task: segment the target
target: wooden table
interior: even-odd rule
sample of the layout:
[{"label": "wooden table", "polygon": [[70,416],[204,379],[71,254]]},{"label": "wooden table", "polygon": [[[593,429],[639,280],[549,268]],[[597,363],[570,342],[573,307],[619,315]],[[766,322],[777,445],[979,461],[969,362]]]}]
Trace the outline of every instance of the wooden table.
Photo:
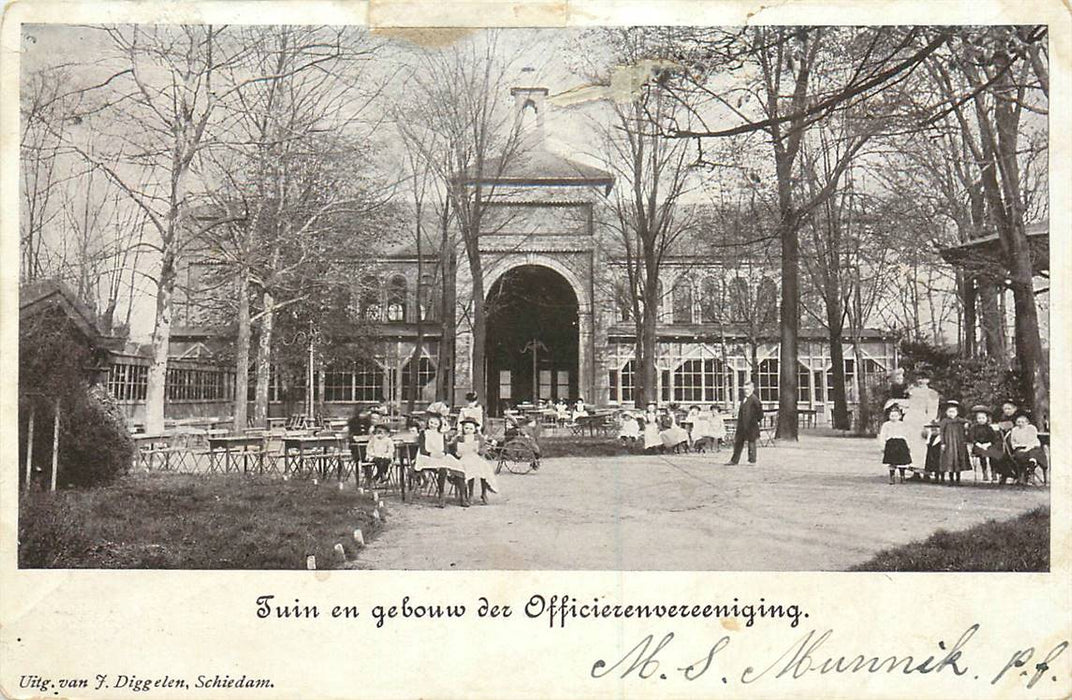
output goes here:
[{"label": "wooden table", "polygon": [[240,457],[243,473],[249,473],[249,459],[253,458],[257,465],[258,473],[264,473],[265,437],[261,435],[239,435],[235,436],[208,436],[209,454],[209,472],[220,470],[224,473],[230,472],[232,465],[237,472]]},{"label": "wooden table", "polygon": [[301,475],[308,466],[310,474],[315,468],[324,478],[333,465],[336,469],[337,476],[341,481],[343,474],[343,460],[340,451],[343,438],[332,433],[331,435],[310,435],[288,436],[283,437],[284,475],[290,474],[291,470],[297,475]]}]

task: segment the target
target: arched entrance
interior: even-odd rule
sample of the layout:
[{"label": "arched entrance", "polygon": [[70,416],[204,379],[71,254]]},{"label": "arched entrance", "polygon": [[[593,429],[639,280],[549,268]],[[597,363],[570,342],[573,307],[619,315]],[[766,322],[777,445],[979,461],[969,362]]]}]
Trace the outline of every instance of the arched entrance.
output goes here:
[{"label": "arched entrance", "polygon": [[540,399],[551,400],[576,398],[578,394],[579,338],[578,299],[570,283],[556,271],[540,265],[522,265],[509,270],[496,280],[489,291],[486,303],[486,327],[487,405],[492,414],[499,415],[505,407]]}]

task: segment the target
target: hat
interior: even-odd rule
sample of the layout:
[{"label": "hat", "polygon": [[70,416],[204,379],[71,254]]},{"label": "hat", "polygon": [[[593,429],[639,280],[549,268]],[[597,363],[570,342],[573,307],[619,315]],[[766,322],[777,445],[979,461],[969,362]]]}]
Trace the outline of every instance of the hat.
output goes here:
[{"label": "hat", "polygon": [[959,401],[951,399],[941,402],[940,410],[944,411],[951,407],[956,408],[959,415],[961,410]]},{"label": "hat", "polygon": [[479,428],[479,422],[474,418],[468,416],[459,421],[459,426],[469,423],[474,425],[475,427]]},{"label": "hat", "polygon": [[886,416],[888,417],[891,411],[896,410],[903,416],[906,410],[896,401],[887,401],[887,402],[883,409]]},{"label": "hat", "polygon": [[900,404],[903,399],[891,398],[885,402],[883,407],[883,411],[888,411],[892,407],[897,406],[903,413],[904,409]]},{"label": "hat", "polygon": [[972,414],[985,413],[989,415],[990,411],[990,408],[981,404],[977,404],[972,406],[971,410]]},{"label": "hat", "polygon": [[465,395],[465,400],[468,401],[475,401],[478,399],[478,395],[474,392],[467,392]]},{"label": "hat", "polygon": [[1014,414],[1013,418],[1014,422],[1021,417],[1026,418],[1030,423],[1032,420],[1030,413],[1024,410],[1019,410]]}]

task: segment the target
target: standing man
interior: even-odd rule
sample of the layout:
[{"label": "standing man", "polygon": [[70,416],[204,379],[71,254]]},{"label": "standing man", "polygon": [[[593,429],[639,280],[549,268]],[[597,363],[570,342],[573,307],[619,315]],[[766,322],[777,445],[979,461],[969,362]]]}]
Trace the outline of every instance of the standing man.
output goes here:
[{"label": "standing man", "polygon": [[727,465],[734,465],[738,464],[745,442],[748,442],[748,462],[754,464],[757,459],[757,441],[760,435],[760,424],[763,414],[762,404],[754,394],[754,382],[748,381],[743,386],[744,397],[738,409],[737,425],[735,433],[733,454]]}]

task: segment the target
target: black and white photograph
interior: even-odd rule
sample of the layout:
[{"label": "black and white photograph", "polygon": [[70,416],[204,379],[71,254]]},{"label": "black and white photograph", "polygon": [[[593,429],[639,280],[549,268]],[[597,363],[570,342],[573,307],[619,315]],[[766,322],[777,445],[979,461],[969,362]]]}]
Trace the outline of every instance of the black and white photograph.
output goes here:
[{"label": "black and white photograph", "polygon": [[18,562],[19,568],[730,571],[1050,571],[1049,41],[1047,25],[713,26],[369,29],[358,25],[23,24],[19,79]]}]

